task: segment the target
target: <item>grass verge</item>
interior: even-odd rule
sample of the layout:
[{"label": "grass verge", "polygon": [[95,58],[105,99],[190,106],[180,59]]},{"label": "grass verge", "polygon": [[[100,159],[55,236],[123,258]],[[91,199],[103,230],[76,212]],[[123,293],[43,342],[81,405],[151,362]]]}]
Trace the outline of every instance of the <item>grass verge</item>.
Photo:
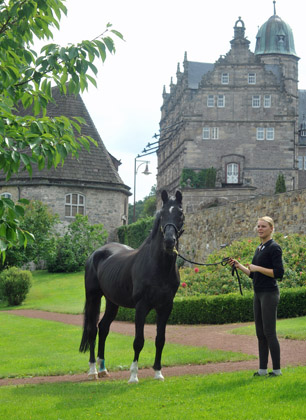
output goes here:
[{"label": "grass verge", "polygon": [[[277,321],[277,333],[279,338],[282,338],[298,340],[306,340],[306,316],[302,317],[280,320]],[[231,330],[230,332],[233,334],[242,335],[255,335],[255,325],[246,326]]]},{"label": "grass verge", "polygon": [[184,419],[193,420],[203,419],[216,420],[289,420],[300,420],[306,418],[305,394],[306,390],[306,367],[284,369],[282,378],[253,378],[249,371],[201,376],[187,376],[166,378],[164,383],[156,382],[152,379],[145,379],[135,386],[121,381],[111,382],[92,382],[15,386],[4,387],[0,388],[0,417],[12,420],[28,419],[37,420],[46,420],[61,419],[70,420],[96,419],[100,418],[125,420],[134,419],[142,420],[163,419],[180,420]]},{"label": "grass verge", "polygon": [[[0,313],[0,377],[15,377],[56,375],[80,373],[87,371],[89,354],[84,355],[78,352],[81,336],[81,328],[56,322],[27,318]],[[190,364],[202,364],[244,360],[251,360],[253,356],[230,352],[210,350],[205,347],[194,347],[170,343],[166,343],[163,354],[163,366],[168,366]],[[129,370],[133,357],[133,337],[114,333],[110,333],[106,343],[106,365],[109,370]],[[155,349],[154,341],[147,339],[139,361],[139,367],[151,367],[154,361]]]}]

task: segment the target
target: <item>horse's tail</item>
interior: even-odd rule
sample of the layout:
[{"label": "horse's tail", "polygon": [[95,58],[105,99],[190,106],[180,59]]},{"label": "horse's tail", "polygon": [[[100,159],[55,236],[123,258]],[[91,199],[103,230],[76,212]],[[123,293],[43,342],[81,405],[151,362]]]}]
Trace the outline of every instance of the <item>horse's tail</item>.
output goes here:
[{"label": "horse's tail", "polygon": [[90,344],[94,343],[96,338],[97,330],[97,326],[99,319],[100,309],[102,294],[101,290],[94,286],[98,286],[98,280],[96,270],[92,263],[88,260],[85,270],[85,277],[86,299],[84,308],[84,312],[83,333],[79,349],[80,352],[86,352],[90,348]]}]

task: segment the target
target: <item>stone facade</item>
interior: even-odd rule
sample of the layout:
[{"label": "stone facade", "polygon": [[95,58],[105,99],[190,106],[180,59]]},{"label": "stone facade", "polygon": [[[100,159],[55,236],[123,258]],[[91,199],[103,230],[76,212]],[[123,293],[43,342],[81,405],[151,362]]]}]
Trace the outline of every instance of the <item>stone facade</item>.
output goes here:
[{"label": "stone facade", "polygon": [[[228,244],[241,238],[257,236],[254,230],[258,218],[267,215],[273,218],[275,223],[275,231],[285,234],[299,233],[300,234],[306,234],[306,189],[301,189],[271,196],[267,196],[255,197],[251,199],[234,202],[224,205],[219,205],[216,207],[201,209],[191,213],[185,212],[185,219],[184,232],[180,240],[180,253],[185,256],[199,262],[204,262],[209,254],[214,251],[220,249],[221,245]],[[183,194],[183,203],[185,211],[189,206],[188,195]]]},{"label": "stone facade", "polygon": [[[216,190],[214,194],[222,197],[227,194],[226,190],[236,188],[236,195],[244,197],[248,188],[251,197],[260,194],[273,194],[278,176],[284,174],[287,191],[306,187],[306,178],[298,168],[298,160],[301,153],[305,153],[305,174],[306,172],[306,153],[300,151],[299,132],[303,107],[298,92],[298,58],[294,50],[293,38],[289,27],[275,15],[268,20],[275,26],[282,24],[287,31],[290,42],[287,50],[283,48],[278,54],[273,51],[259,49],[260,30],[258,36],[258,51],[254,53],[249,50],[249,42],[245,36],[244,22],[239,18],[234,27],[234,37],[230,43],[232,48],[225,56],[221,56],[214,64],[189,62],[185,53],[183,73],[178,64],[176,85],[171,80],[170,93],[163,92],[163,99],[158,157],[157,191],[166,189],[172,193],[180,186],[180,179],[183,169],[193,169],[195,172],[213,167],[217,170]],[[205,202],[207,194],[201,189],[193,194],[199,196],[196,201]]]}]

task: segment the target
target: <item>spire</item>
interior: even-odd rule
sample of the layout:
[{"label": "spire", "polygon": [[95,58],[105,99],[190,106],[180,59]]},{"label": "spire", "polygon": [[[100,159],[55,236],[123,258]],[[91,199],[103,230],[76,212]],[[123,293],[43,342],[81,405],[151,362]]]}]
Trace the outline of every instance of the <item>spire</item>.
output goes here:
[{"label": "spire", "polygon": [[276,14],[276,0],[273,0],[274,10],[274,17]]}]

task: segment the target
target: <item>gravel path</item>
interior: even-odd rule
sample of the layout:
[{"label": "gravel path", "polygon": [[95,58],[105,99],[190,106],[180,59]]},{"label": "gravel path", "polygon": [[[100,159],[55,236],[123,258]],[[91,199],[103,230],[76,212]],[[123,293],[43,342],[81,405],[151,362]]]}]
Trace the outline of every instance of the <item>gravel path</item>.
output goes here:
[{"label": "gravel path", "polygon": [[[241,352],[248,354],[257,356],[258,354],[256,337],[229,334],[229,331],[242,325],[243,324],[227,324],[223,325],[167,325],[166,342],[176,343],[195,346],[204,346],[210,349],[216,349],[228,351]],[[258,366],[258,360],[253,360],[249,361],[234,362],[200,365],[190,365],[167,367],[163,367],[162,372],[165,377],[172,376],[215,373],[220,372],[226,372],[242,370],[256,370]],[[289,366],[299,366],[306,365],[306,341],[280,339],[282,367]],[[54,321],[78,326],[82,325],[83,315],[62,314],[35,310],[13,310],[6,312],[15,315]],[[69,375],[45,377],[21,378],[10,378],[0,379],[0,386],[7,385],[33,384],[51,382],[74,381],[88,381],[87,374],[80,374],[78,375]],[[134,335],[134,324],[126,322],[114,321],[111,326],[111,331],[127,335]],[[129,371],[119,371],[117,372],[112,372],[109,378],[102,380],[117,380],[119,379],[128,380],[129,376]],[[145,325],[145,338],[154,340],[156,329],[155,325]],[[153,369],[139,369],[139,379],[146,377],[153,377]]]}]

